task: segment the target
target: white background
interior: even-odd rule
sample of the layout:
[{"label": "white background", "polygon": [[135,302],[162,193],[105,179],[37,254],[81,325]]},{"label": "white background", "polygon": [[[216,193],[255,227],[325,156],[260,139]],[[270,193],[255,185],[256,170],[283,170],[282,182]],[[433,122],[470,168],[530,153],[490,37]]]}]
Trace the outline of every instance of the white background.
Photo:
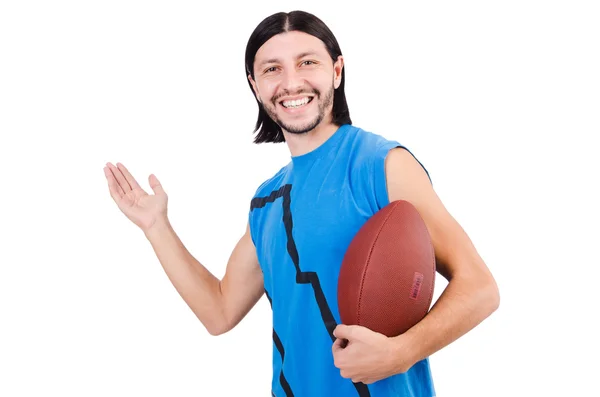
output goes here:
[{"label": "white background", "polygon": [[[132,1],[1,1],[0,10],[0,396],[269,396],[272,343],[270,309],[265,297],[231,333],[211,338],[173,288],[141,232],[121,214],[109,195],[102,169],[106,161],[123,162],[146,189],[148,174],[156,173],[169,195],[169,215],[176,230],[190,251],[216,275],[222,277],[229,253],[245,229],[249,201],[258,185],[290,160],[286,145],[252,145],[256,105],[243,73],[245,44],[254,27],[269,14],[301,8],[322,18],[335,33],[346,59],[347,93],[353,124],[406,144],[429,169],[436,189],[447,207],[467,231],[500,284],[501,308],[472,332],[430,358],[438,396],[488,396],[597,395],[598,343],[598,270],[599,212],[597,138],[600,128],[600,14],[593,1],[417,2],[392,5],[371,1],[352,6],[344,2],[302,1],[227,3]],[[440,279],[435,298],[446,284]]]}]

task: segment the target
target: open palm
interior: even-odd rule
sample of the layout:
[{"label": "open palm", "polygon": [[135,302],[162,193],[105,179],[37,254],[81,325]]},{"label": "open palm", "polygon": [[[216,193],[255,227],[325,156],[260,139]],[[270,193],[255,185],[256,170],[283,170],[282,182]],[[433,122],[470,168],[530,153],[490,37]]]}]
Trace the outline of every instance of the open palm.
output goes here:
[{"label": "open palm", "polygon": [[149,176],[149,183],[155,195],[150,195],[143,190],[124,165],[120,163],[115,164],[107,163],[104,170],[111,196],[120,209],[130,220],[144,231],[146,231],[155,224],[158,219],[167,218],[167,206],[168,198],[157,178],[153,174]]}]

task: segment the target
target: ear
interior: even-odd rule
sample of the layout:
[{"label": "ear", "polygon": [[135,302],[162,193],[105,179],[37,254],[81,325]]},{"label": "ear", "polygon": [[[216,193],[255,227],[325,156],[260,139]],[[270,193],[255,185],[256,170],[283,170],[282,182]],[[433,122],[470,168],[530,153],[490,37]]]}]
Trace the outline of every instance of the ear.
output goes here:
[{"label": "ear", "polygon": [[342,80],[342,72],[344,65],[344,59],[342,55],[339,55],[337,59],[333,66],[334,72],[334,87],[335,89],[339,88],[340,85]]},{"label": "ear", "polygon": [[248,79],[251,84],[252,87],[256,97],[258,101],[262,103],[260,99],[260,95],[259,95],[256,83],[253,79],[251,75],[252,74],[248,74]]}]

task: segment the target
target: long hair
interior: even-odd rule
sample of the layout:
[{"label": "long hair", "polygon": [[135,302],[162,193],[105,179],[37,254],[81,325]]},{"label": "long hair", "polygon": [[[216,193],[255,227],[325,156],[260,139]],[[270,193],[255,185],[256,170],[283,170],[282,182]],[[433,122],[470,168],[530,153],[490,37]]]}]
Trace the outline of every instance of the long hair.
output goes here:
[{"label": "long hair", "polygon": [[[254,69],[253,65],[257,51],[264,43],[277,34],[292,31],[300,31],[314,36],[323,42],[333,62],[342,54],[340,47],[333,33],[320,19],[309,13],[302,11],[293,11],[288,13],[282,12],[274,14],[266,18],[255,28],[248,41],[245,54],[245,68],[246,76],[250,75],[255,81]],[[259,131],[255,138],[254,143],[263,143],[268,142],[277,143],[285,141],[281,127],[269,117],[262,105],[255,96],[259,109],[257,121],[253,132]],[[337,125],[351,124],[350,116],[345,94],[345,66],[342,70],[342,77],[340,86],[334,91],[332,115],[332,122]],[[248,81],[251,90],[254,94],[252,84]]]}]

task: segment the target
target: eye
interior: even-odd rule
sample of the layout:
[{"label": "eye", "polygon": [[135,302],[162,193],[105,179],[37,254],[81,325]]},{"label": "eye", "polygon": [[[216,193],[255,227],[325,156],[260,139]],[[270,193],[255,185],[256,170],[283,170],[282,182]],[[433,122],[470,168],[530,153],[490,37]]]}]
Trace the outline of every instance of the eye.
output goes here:
[{"label": "eye", "polygon": [[307,61],[303,61],[302,64],[306,64],[310,65],[311,64],[315,64],[315,62],[311,60],[305,60]]},{"label": "eye", "polygon": [[271,67],[270,67],[266,69],[265,69],[263,73],[266,73],[273,72],[277,69],[276,68],[275,66]]}]

